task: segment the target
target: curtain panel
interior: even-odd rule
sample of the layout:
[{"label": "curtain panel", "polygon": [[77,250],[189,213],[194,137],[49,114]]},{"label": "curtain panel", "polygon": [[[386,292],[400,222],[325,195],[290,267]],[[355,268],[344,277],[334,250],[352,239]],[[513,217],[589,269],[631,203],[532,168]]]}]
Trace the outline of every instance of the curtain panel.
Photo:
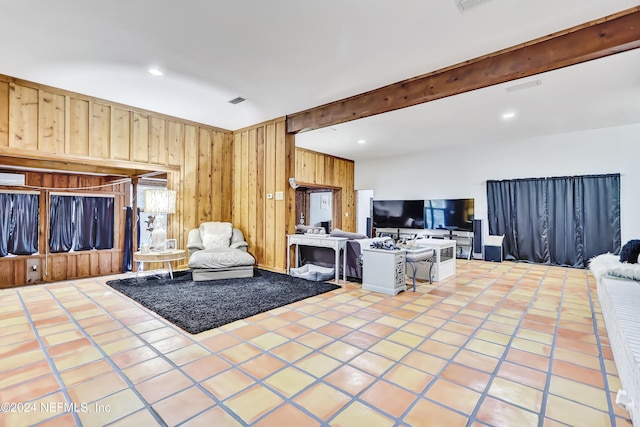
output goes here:
[{"label": "curtain panel", "polygon": [[7,193],[0,193],[0,256],[4,257],[10,254],[17,255],[31,255],[38,252],[38,238],[39,232],[38,228],[39,214],[39,196],[35,194]]},{"label": "curtain panel", "polygon": [[52,195],[50,205],[50,230],[49,249],[51,253],[55,253],[96,249],[113,249],[114,237],[114,199],[110,197],[99,197]]},{"label": "curtain panel", "polygon": [[494,235],[504,235],[504,259],[584,268],[592,257],[607,252],[618,253],[621,245],[620,220],[620,174],[507,180],[487,182],[487,191],[489,234]]}]

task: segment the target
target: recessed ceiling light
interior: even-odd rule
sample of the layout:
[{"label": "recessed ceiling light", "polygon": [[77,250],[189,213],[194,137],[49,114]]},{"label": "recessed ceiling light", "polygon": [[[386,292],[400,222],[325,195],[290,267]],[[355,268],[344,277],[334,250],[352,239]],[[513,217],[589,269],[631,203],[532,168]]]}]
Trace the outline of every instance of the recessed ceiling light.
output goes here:
[{"label": "recessed ceiling light", "polygon": [[364,144],[366,141],[363,139],[361,139],[357,141],[359,144]]},{"label": "recessed ceiling light", "polygon": [[505,120],[511,120],[515,118],[516,117],[516,113],[512,111],[510,111],[502,114],[502,119]]},{"label": "recessed ceiling light", "polygon": [[162,76],[163,74],[163,72],[157,68],[151,68],[148,70],[151,75],[156,76]]}]

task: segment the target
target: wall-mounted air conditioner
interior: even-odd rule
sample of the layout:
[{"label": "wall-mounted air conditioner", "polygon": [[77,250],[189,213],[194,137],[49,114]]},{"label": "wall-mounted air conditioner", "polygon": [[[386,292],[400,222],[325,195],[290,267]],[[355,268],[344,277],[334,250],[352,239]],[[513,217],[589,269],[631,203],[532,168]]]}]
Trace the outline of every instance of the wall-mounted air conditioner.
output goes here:
[{"label": "wall-mounted air conditioner", "polygon": [[0,186],[25,186],[25,174],[7,173],[0,173]]}]

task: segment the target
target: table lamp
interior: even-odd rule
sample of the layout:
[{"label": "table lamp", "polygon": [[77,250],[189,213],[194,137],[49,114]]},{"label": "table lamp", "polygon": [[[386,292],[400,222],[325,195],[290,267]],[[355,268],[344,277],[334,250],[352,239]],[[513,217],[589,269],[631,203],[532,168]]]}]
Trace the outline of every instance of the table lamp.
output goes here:
[{"label": "table lamp", "polygon": [[164,250],[164,247],[167,235],[163,219],[163,215],[176,213],[176,191],[163,189],[151,189],[144,191],[144,212],[148,214],[152,213],[156,214],[153,224],[153,228],[151,236],[152,245],[151,249],[157,251]]}]

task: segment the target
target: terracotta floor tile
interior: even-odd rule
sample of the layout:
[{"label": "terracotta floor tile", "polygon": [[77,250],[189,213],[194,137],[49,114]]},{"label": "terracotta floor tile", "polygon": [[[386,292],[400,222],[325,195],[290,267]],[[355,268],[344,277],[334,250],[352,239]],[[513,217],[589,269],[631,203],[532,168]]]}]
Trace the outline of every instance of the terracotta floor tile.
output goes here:
[{"label": "terracotta floor tile", "polygon": [[433,427],[463,427],[467,425],[467,417],[428,400],[424,399],[420,399],[410,410],[403,420],[408,426]]},{"label": "terracotta floor tile", "polygon": [[254,381],[249,377],[237,369],[232,369],[217,375],[201,383],[203,386],[218,398],[222,400],[226,399],[230,396],[254,384]]},{"label": "terracotta floor tile", "polygon": [[448,407],[464,413],[470,415],[473,411],[480,398],[481,394],[468,388],[440,379],[434,382],[425,394],[425,396]]},{"label": "terracotta floor tile", "polygon": [[148,403],[153,403],[179,391],[192,386],[193,382],[182,373],[177,370],[170,370],[170,371],[163,373],[139,384],[135,387]]},{"label": "terracotta floor tile", "polygon": [[539,416],[536,414],[502,401],[488,396],[482,401],[478,412],[476,418],[481,421],[493,426],[501,427],[520,426],[524,427],[529,426],[533,427],[538,426]]},{"label": "terracotta floor tile", "polygon": [[241,340],[229,334],[221,334],[201,341],[201,344],[215,352],[220,351],[226,348],[236,345],[241,342]]},{"label": "terracotta floor tile", "polygon": [[348,365],[344,365],[324,378],[326,382],[333,385],[341,390],[345,391],[353,395],[356,395],[370,385],[375,379],[375,377]]},{"label": "terracotta floor tile", "polygon": [[335,359],[320,353],[314,353],[295,363],[295,366],[312,375],[318,378],[321,378],[341,365],[341,362]]},{"label": "terracotta floor tile", "polygon": [[363,350],[357,347],[340,341],[336,341],[326,346],[320,350],[323,353],[341,361],[346,362],[356,356],[363,352]]},{"label": "terracotta floor tile", "polygon": [[296,397],[292,400],[322,420],[327,420],[332,417],[335,413],[345,406],[351,399],[349,396],[333,387],[331,387],[323,383],[319,383],[314,385]]},{"label": "terracotta floor tile", "polygon": [[328,343],[334,341],[334,339],[328,336],[313,331],[309,333],[298,338],[297,341],[313,349],[318,349],[322,347]]},{"label": "terracotta floor tile", "polygon": [[[52,417],[52,415],[58,414],[57,408],[67,403],[62,392],[57,392],[29,402],[31,408],[36,409],[28,412],[21,412],[17,411],[13,412],[5,412],[0,415],[0,419],[4,426],[19,426],[36,425],[41,421],[45,420]],[[40,410],[40,408],[45,408],[44,410]],[[12,400],[8,401],[16,403]]]},{"label": "terracotta floor tile", "polygon": [[345,342],[362,349],[366,349],[379,342],[381,338],[359,331],[355,331],[343,337],[342,336],[341,341]]},{"label": "terracotta floor tile", "polygon": [[593,427],[608,426],[610,423],[609,414],[557,396],[550,394],[547,399],[545,416],[551,419],[570,425],[585,427]]},{"label": "terracotta floor tile", "polygon": [[544,373],[537,370],[505,361],[500,367],[497,375],[502,378],[508,379],[520,384],[526,385],[543,391],[546,385],[547,375]]},{"label": "terracotta floor tile", "polygon": [[268,330],[262,327],[251,324],[244,326],[233,330],[233,335],[244,340],[249,340],[257,336],[264,334],[268,332]]},{"label": "terracotta floor tile", "polygon": [[214,402],[204,393],[196,387],[193,387],[153,404],[153,408],[168,425],[176,425],[213,406]]},{"label": "terracotta floor tile", "polygon": [[549,367],[550,362],[549,358],[524,351],[511,348],[507,353],[506,360],[522,365],[543,371],[547,371]]},{"label": "terracotta floor tile", "polygon": [[571,350],[556,347],[553,355],[554,359],[558,359],[566,362],[576,364],[588,368],[598,370],[600,369],[600,361],[598,357],[593,356]]},{"label": "terracotta floor tile", "polygon": [[68,413],[66,414],[57,416],[41,422],[37,424],[40,427],[66,427],[75,425],[75,421],[72,414]]},{"label": "terracotta floor tile", "polygon": [[424,338],[420,336],[416,335],[400,330],[389,335],[387,338],[389,340],[408,347],[416,347],[423,342]]},{"label": "terracotta floor tile", "polygon": [[160,357],[155,357],[157,358],[150,359],[135,365],[133,365],[123,370],[123,372],[130,380],[133,384],[137,384],[148,379],[158,375],[173,368],[170,364]]},{"label": "terracotta floor tile", "polygon": [[93,348],[91,341],[85,338],[81,338],[76,340],[53,346],[47,348],[47,351],[51,357],[55,358],[66,355],[83,350],[89,348]]},{"label": "terracotta floor tile", "polygon": [[433,375],[438,375],[446,363],[446,360],[430,355],[417,351],[412,351],[400,361],[403,364],[415,368]]},{"label": "terracotta floor tile", "polygon": [[429,383],[433,380],[433,376],[430,375],[416,369],[400,364],[392,368],[389,372],[385,374],[383,378],[390,382],[398,385],[418,394],[423,392]]},{"label": "terracotta floor tile", "polygon": [[[133,413],[120,419],[109,425],[111,427],[119,427],[138,426],[153,427],[161,425],[148,410],[143,409]],[[66,425],[72,425],[71,423]]]},{"label": "terracotta floor tile", "polygon": [[288,367],[280,371],[265,379],[264,382],[287,397],[290,398],[317,380],[312,376],[305,373],[299,369],[292,367]]},{"label": "terracotta floor tile", "polygon": [[244,424],[241,423],[220,407],[216,406],[181,425],[184,427],[197,427],[204,426],[227,427],[240,427]]},{"label": "terracotta floor tile", "polygon": [[384,338],[395,331],[396,329],[390,326],[389,326],[374,322],[372,322],[360,328],[360,332],[364,332],[377,337]]},{"label": "terracotta floor tile", "polygon": [[399,360],[407,354],[411,349],[405,346],[388,341],[382,341],[377,344],[371,347],[369,351],[389,358],[393,360]]},{"label": "terracotta floor tile", "polygon": [[268,354],[263,354],[240,365],[240,368],[246,372],[259,379],[263,379],[286,366],[286,363],[279,359]]},{"label": "terracotta floor tile", "polygon": [[608,411],[608,405],[606,392],[604,390],[579,382],[553,375],[550,381],[549,392],[560,397],[578,402],[584,405],[603,411]]},{"label": "terracotta floor tile", "polygon": [[478,392],[483,392],[488,386],[490,375],[484,372],[479,371],[466,366],[455,363],[452,363],[447,366],[441,374],[441,378],[446,379],[450,381],[464,386]]},{"label": "terracotta floor tile", "polygon": [[269,350],[282,344],[288,341],[287,338],[272,332],[268,332],[268,333],[258,336],[250,340],[251,343],[264,350]]},{"label": "terracotta floor tile", "polygon": [[502,345],[496,344],[478,339],[472,338],[467,343],[464,347],[468,349],[484,355],[500,359],[506,351],[506,347]]},{"label": "terracotta floor tile", "polygon": [[464,345],[469,338],[468,336],[444,330],[439,330],[432,334],[430,338],[431,339],[447,344],[456,346],[460,346]]},{"label": "terracotta floor tile", "polygon": [[78,350],[53,359],[55,367],[60,371],[63,371],[68,369],[98,360],[103,358],[102,354],[96,349],[92,347],[86,347]]},{"label": "terracotta floor tile", "polygon": [[22,403],[37,399],[47,394],[57,391],[60,387],[54,375],[45,375],[29,381],[19,383],[10,387],[0,389],[0,402]]},{"label": "terracotta floor tile", "polygon": [[283,403],[283,399],[276,394],[264,387],[255,385],[225,402],[225,405],[236,413],[246,423],[251,424],[263,415]]},{"label": "terracotta floor tile", "polygon": [[49,364],[45,359],[25,366],[0,372],[0,390],[24,382],[46,375],[54,374]]},{"label": "terracotta floor tile", "polygon": [[148,347],[144,346],[123,352],[113,356],[112,359],[115,364],[120,368],[123,369],[136,364],[153,358],[158,356],[158,353],[152,349]]},{"label": "terracotta floor tile", "polygon": [[322,319],[332,322],[342,318],[346,316],[344,315],[346,314],[332,310],[326,310],[316,313],[316,316]]},{"label": "terracotta floor tile", "polygon": [[257,427],[268,427],[276,425],[278,426],[287,427],[309,426],[309,427],[322,425],[318,421],[301,411],[301,410],[290,404],[284,404],[263,418],[258,422],[254,424]]},{"label": "terracotta floor tile", "polygon": [[295,324],[289,324],[275,330],[274,332],[280,335],[290,339],[295,339],[301,336],[310,332],[310,329],[294,323]]},{"label": "terracotta floor tile", "polygon": [[82,382],[93,379],[107,373],[112,372],[112,367],[106,360],[103,359],[77,367],[63,372],[60,375],[65,385],[69,387]]},{"label": "terracotta floor tile", "polygon": [[367,406],[366,406],[359,402],[353,402],[339,413],[329,424],[332,426],[355,426],[359,425],[364,426],[375,426],[377,427],[394,426],[394,420]]},{"label": "terracotta floor tile", "polygon": [[445,359],[449,359],[460,349],[456,346],[450,345],[433,340],[429,339],[419,346],[418,349],[423,352],[429,354]]},{"label": "terracotta floor tile", "polygon": [[604,378],[600,370],[591,369],[565,362],[561,360],[554,360],[552,371],[554,375],[558,375],[572,380],[577,381],[599,388],[604,388]]},{"label": "terracotta floor tile", "polygon": [[292,363],[298,360],[312,352],[313,350],[306,346],[299,344],[295,342],[289,342],[271,350],[271,353],[291,363]]},{"label": "terracotta floor tile", "polygon": [[253,345],[248,343],[242,343],[237,345],[218,352],[218,354],[233,363],[238,364],[242,363],[262,353],[260,350]]},{"label": "terracotta floor tile", "polygon": [[[387,413],[397,418],[400,417],[413,402],[416,397],[415,395],[386,381],[377,381],[361,395],[361,399],[366,401],[374,407]],[[393,398],[388,398],[393,395]]]},{"label": "terracotta floor tile", "polygon": [[127,388],[127,385],[121,377],[115,373],[109,373],[93,379],[79,384],[75,386],[68,388],[69,395],[72,401],[79,404],[83,402],[90,403],[116,392]]},{"label": "terracotta floor tile", "polygon": [[169,338],[177,337],[181,334],[174,329],[170,327],[163,327],[158,329],[154,329],[140,334],[140,338],[144,340],[149,343],[154,343]]},{"label": "terracotta floor tile", "polygon": [[481,370],[488,373],[492,373],[494,372],[498,362],[498,359],[488,356],[463,349],[455,356],[453,360],[458,363],[477,369]]},{"label": "terracotta floor tile", "polygon": [[192,344],[167,354],[166,357],[174,363],[179,366],[183,365],[188,363],[210,355],[211,352],[197,344]]},{"label": "terracotta floor tile", "polygon": [[489,389],[488,394],[497,398],[537,413],[539,412],[542,404],[543,395],[542,391],[505,379],[496,376],[492,382]]},{"label": "terracotta floor tile", "polygon": [[89,405],[89,410],[86,412],[80,412],[79,417],[84,426],[104,426],[115,420],[128,416],[143,408],[144,404],[135,394],[132,390],[126,389],[106,397],[94,403]]}]

